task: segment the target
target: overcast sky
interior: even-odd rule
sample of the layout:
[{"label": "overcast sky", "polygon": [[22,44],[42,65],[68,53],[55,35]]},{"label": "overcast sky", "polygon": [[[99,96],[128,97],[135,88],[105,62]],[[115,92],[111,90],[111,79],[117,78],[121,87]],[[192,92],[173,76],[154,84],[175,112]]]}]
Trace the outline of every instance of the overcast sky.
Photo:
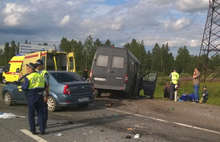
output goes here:
[{"label": "overcast sky", "polygon": [[43,43],[46,42],[52,45],[54,44],[58,46],[62,37],[84,41],[90,34],[94,39],[98,38],[104,42],[108,39],[117,46],[122,46],[133,38],[137,39],[139,41],[144,41],[147,50],[151,50],[155,43],[159,43],[159,45],[168,42],[170,48],[175,56],[178,48],[185,45],[189,48],[190,54],[198,55],[206,19],[208,8],[208,0],[1,0],[0,9],[0,45],[13,41],[23,43],[26,39],[33,44]]}]

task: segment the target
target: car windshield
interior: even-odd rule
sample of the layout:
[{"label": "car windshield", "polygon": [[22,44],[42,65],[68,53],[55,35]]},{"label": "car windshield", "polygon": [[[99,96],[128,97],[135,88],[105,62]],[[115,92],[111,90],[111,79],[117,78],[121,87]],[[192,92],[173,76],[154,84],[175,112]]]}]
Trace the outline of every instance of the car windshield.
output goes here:
[{"label": "car windshield", "polygon": [[49,74],[52,75],[55,80],[60,83],[65,82],[81,81],[84,81],[78,74],[71,72],[54,72]]}]

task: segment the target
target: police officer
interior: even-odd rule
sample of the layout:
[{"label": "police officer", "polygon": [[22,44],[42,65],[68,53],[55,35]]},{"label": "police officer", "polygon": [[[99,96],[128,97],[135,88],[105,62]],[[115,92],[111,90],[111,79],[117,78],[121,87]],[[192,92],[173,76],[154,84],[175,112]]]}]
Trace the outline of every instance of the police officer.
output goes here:
[{"label": "police officer", "polygon": [[[48,111],[47,100],[49,92],[49,73],[45,70],[43,70],[44,66],[43,60],[39,59],[38,59],[35,64],[36,64],[39,75],[40,74],[45,78],[46,84],[46,88],[43,94],[44,96],[44,106],[43,104],[44,108],[44,120],[45,128],[47,123],[48,117]],[[39,125],[39,120],[38,118],[37,125]]]},{"label": "police officer", "polygon": [[175,86],[176,85],[178,84],[179,76],[178,72],[177,74],[177,69],[175,68],[172,73],[171,73],[169,77],[170,77],[171,81],[170,90],[170,100],[174,100],[174,96]]},{"label": "police officer", "polygon": [[35,121],[34,116],[35,118],[35,109],[37,112],[39,121],[40,129],[41,134],[44,135],[45,131],[44,122],[43,117],[44,119],[43,112],[43,105],[44,99],[42,93],[45,89],[46,84],[45,81],[44,77],[37,72],[35,71],[36,67],[37,66],[33,63],[28,63],[30,64],[26,64],[26,68],[28,75],[24,78],[24,82],[21,89],[26,92],[25,94],[27,98],[28,110],[28,118],[29,122],[30,130],[34,136],[36,134]]}]

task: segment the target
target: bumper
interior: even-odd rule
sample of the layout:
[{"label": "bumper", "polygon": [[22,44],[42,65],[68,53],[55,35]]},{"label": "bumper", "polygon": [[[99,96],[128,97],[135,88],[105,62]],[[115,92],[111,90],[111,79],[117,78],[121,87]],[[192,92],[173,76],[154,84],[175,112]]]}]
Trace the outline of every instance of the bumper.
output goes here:
[{"label": "bumper", "polygon": [[95,89],[106,90],[106,92],[110,91],[108,92],[115,91],[119,91],[126,92],[126,84],[124,84],[121,86],[114,86],[106,85],[98,84],[94,84],[94,87]]},{"label": "bumper", "polygon": [[57,101],[58,105],[58,106],[62,107],[76,105],[83,104],[87,104],[93,102],[95,97],[94,98],[94,94],[90,95],[92,94],[88,95],[64,95],[66,96],[61,99],[62,100]]}]

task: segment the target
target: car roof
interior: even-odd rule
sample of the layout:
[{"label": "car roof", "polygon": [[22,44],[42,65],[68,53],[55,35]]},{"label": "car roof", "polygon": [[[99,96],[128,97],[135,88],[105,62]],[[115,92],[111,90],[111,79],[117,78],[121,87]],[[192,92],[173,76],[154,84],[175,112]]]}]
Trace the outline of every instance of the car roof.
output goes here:
[{"label": "car roof", "polygon": [[76,72],[63,71],[47,71],[50,73],[74,73]]}]

